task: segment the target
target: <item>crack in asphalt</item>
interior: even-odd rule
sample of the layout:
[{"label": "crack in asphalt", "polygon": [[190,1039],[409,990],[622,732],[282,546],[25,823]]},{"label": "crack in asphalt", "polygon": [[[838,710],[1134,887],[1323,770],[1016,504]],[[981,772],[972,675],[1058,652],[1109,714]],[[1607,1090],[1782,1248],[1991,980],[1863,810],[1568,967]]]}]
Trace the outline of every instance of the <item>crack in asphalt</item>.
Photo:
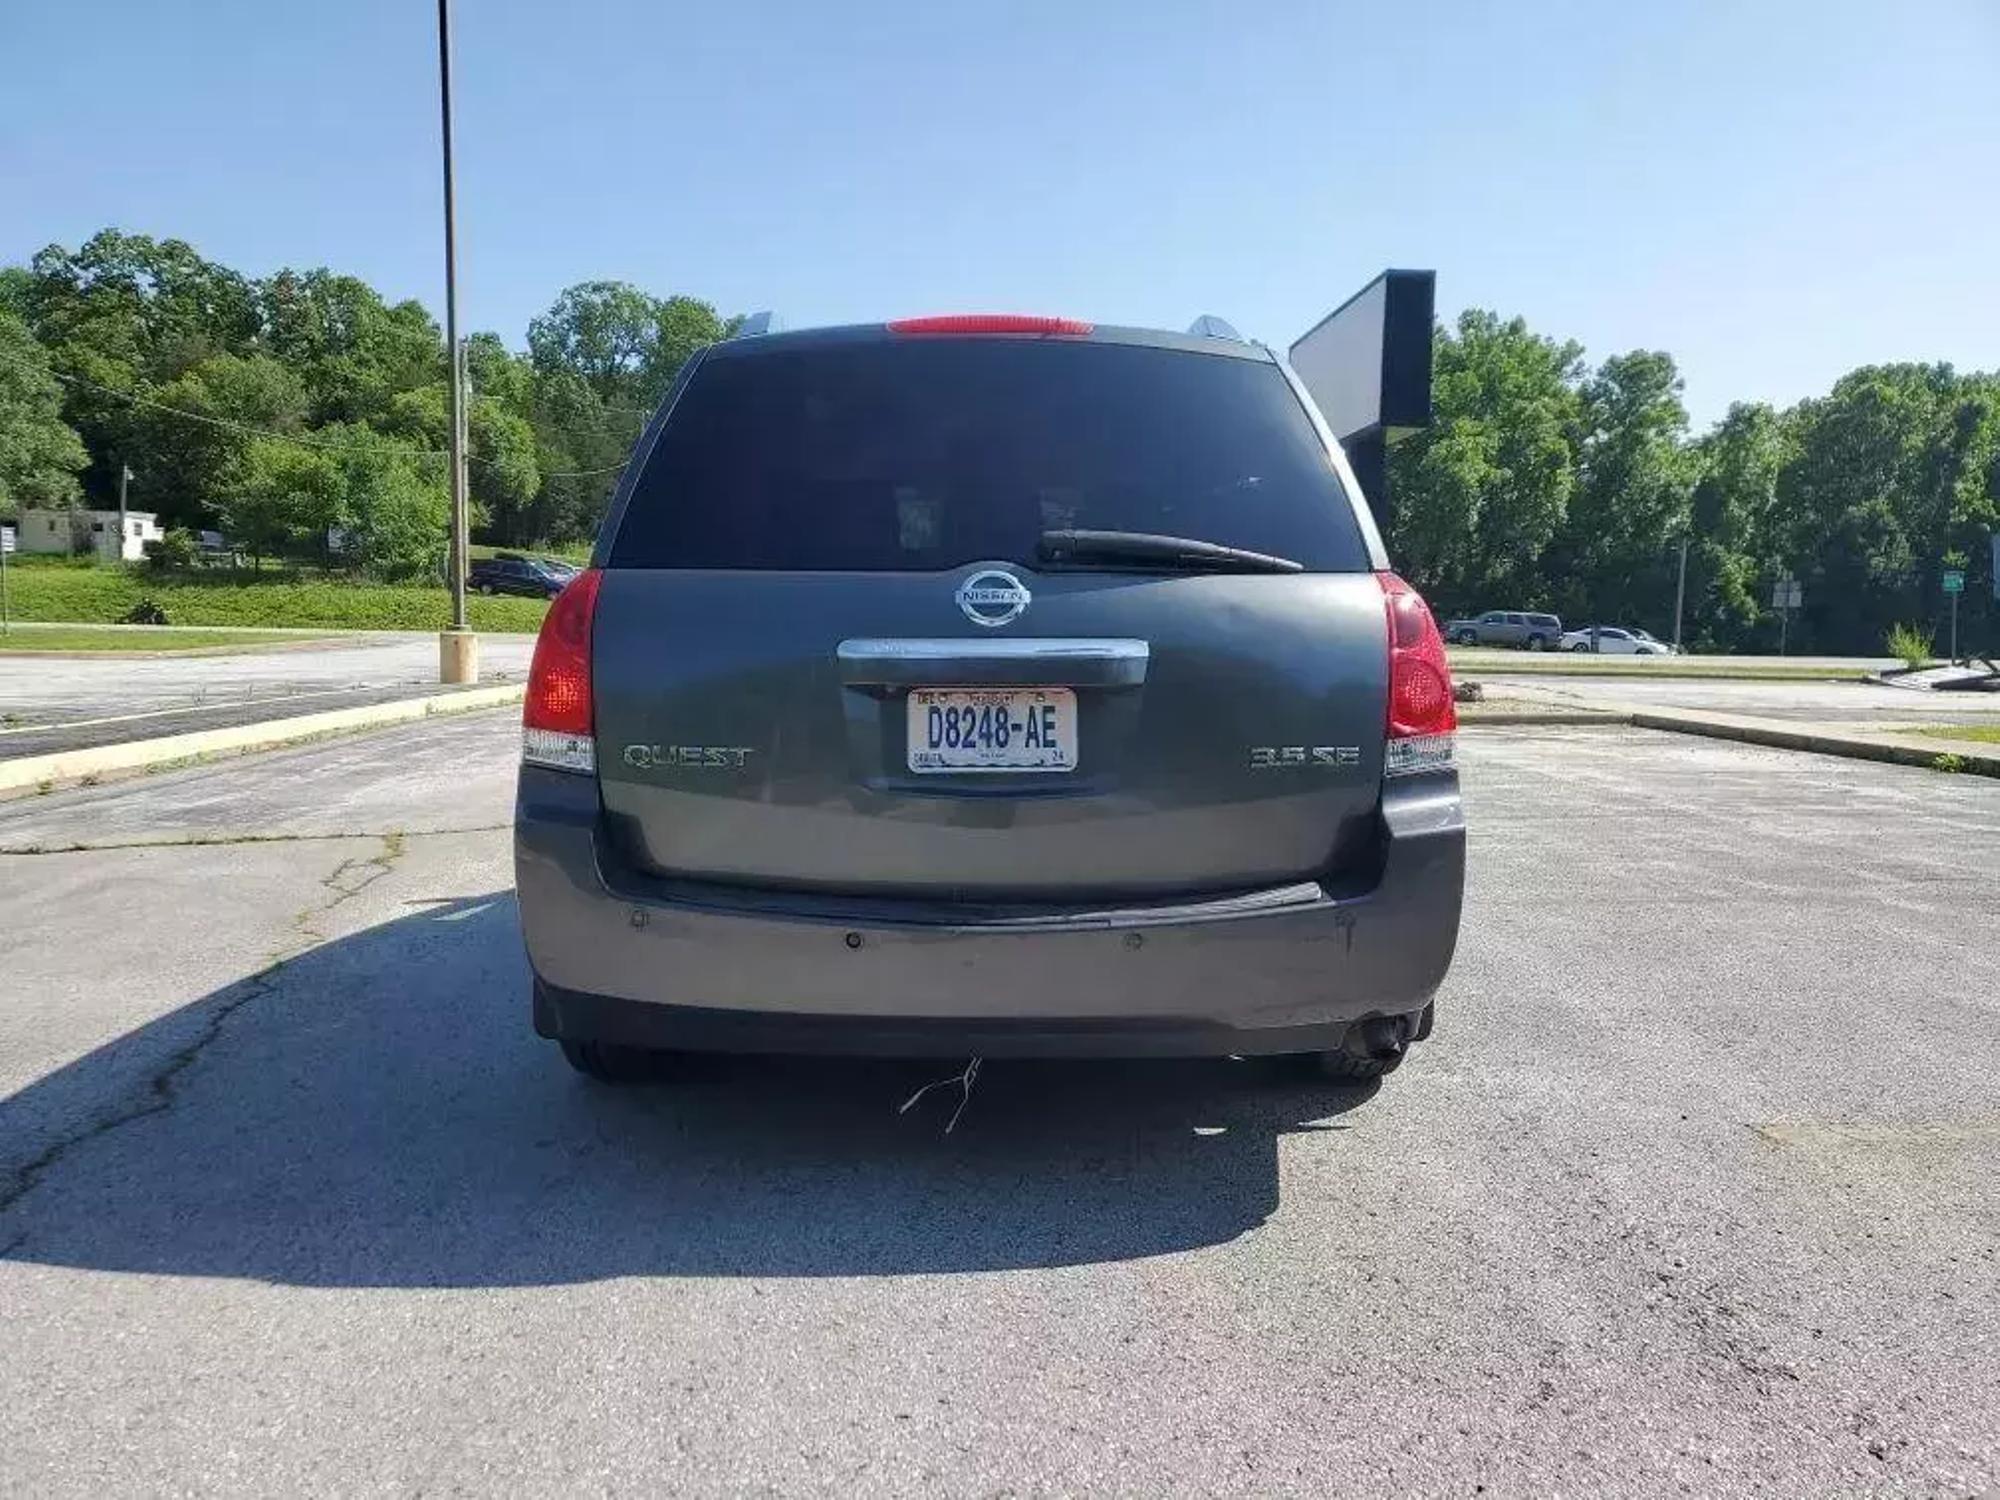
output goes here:
[{"label": "crack in asphalt", "polygon": [[[174,1101],[173,1082],[219,1034],[223,1023],[244,1005],[273,991],[273,978],[285,961],[279,959],[243,983],[242,992],[216,1005],[205,1018],[199,1034],[171,1053],[141,1087],[141,1097],[57,1139],[14,1172],[14,1181],[0,1192],[0,1214],[9,1211],[76,1147],[135,1121],[167,1110]],[[26,1241],[25,1233],[0,1253],[3,1259]]]},{"label": "crack in asphalt", "polygon": [[322,842],[372,838],[411,839],[506,831],[512,827],[511,821],[437,829],[375,831],[366,830],[313,833],[190,835],[185,837],[55,845],[0,846],[0,856],[42,856],[90,852],[107,852],[139,849],[221,847],[266,844]]},{"label": "crack in asphalt", "polygon": [[[392,832],[386,834],[310,836],[306,839],[378,837],[381,849],[365,859],[345,857],[318,883],[332,894],[331,899],[301,908],[287,923],[293,939],[269,955],[264,968],[242,981],[207,1011],[196,1035],[167,1055],[124,1103],[62,1135],[12,1173],[12,1181],[0,1187],[0,1213],[9,1212],[76,1148],[136,1121],[167,1111],[176,1101],[175,1082],[220,1035],[228,1019],[251,1002],[274,994],[284,967],[328,938],[319,924],[329,914],[389,875],[407,851],[408,834]],[[9,1259],[29,1238],[24,1231],[0,1249],[0,1260]],[[249,841],[283,841],[253,837]]]},{"label": "crack in asphalt", "polygon": [[292,926],[303,944],[302,951],[327,940],[327,934],[318,926],[321,919],[390,873],[408,849],[405,837],[400,831],[381,835],[382,850],[367,859],[346,858],[319,882],[322,887],[334,893],[333,899],[318,906],[303,908],[292,917]]}]

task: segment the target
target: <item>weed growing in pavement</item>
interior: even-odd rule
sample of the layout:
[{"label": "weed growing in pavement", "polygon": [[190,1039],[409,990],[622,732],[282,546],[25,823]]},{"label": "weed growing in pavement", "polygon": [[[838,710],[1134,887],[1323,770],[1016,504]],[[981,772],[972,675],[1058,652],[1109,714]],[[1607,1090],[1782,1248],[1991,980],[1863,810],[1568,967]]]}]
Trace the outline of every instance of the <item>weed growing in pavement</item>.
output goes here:
[{"label": "weed growing in pavement", "polygon": [[1897,623],[1887,632],[1886,645],[1889,653],[1903,661],[1907,667],[1914,669],[1924,667],[1931,659],[1934,641],[1932,634],[1914,625]]}]

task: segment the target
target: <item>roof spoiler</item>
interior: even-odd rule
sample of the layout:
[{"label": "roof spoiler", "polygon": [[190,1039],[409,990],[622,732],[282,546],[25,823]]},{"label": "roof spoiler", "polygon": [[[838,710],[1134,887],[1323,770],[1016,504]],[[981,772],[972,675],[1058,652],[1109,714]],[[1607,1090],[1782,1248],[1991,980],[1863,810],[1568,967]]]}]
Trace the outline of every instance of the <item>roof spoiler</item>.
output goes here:
[{"label": "roof spoiler", "polygon": [[1228,340],[1236,342],[1246,342],[1243,335],[1229,322],[1217,316],[1205,314],[1196,318],[1187,331],[1190,335]]}]

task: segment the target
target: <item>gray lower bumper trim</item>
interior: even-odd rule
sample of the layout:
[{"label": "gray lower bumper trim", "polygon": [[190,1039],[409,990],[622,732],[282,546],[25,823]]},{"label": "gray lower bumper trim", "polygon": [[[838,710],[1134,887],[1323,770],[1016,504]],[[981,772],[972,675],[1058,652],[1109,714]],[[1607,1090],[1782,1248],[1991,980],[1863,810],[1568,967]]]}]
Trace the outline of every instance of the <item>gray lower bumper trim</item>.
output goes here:
[{"label": "gray lower bumper trim", "polygon": [[[529,958],[545,992],[537,1020],[552,1034],[675,1045],[907,1052],[1217,1053],[1309,1050],[1359,1018],[1420,1012],[1445,976],[1455,947],[1463,884],[1464,830],[1455,777],[1415,777],[1385,790],[1380,878],[1354,895],[1296,885],[1263,900],[1235,898],[1163,908],[1104,909],[1020,922],[885,922],[770,893],[727,907],[642,895],[605,875],[594,782],[530,768],[523,770],[516,833],[516,879]],[[677,1034],[720,1036],[724,1041],[673,1041]],[[742,1044],[726,1040],[739,1031],[766,1039]]]},{"label": "gray lower bumper trim", "polygon": [[558,990],[537,980],[534,996],[534,1028],[550,1039],[592,1040],[664,1050],[897,1057],[1181,1057],[1260,1056],[1330,1050],[1339,1046],[1349,1022],[1278,1028],[1241,1029],[1169,1018],[1141,1018],[1121,1023],[1064,1023],[1048,1020],[989,1020],[857,1018],[723,1010],[660,1004]]}]

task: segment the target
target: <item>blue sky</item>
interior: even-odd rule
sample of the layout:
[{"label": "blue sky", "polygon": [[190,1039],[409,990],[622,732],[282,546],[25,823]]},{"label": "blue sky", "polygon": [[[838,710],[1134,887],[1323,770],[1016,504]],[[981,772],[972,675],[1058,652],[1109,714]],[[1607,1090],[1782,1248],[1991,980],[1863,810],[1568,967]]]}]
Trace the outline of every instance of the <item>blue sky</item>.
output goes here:
[{"label": "blue sky", "polygon": [[[1045,311],[1178,328],[1204,310],[1284,344],[1385,264],[1437,267],[1441,310],[1490,305],[1603,354],[1638,346],[1668,348],[1681,362],[1696,419],[1713,419],[1734,398],[1793,401],[1861,362],[1932,357],[1982,369],[2000,365],[2000,11],[1994,0],[1761,0],[1757,3],[1138,3],[648,4],[633,0],[458,0],[462,315],[520,345],[529,319],[569,282],[606,276],[706,298],[726,313],[775,306],[792,326],[958,308]],[[112,225],[185,240],[249,272],[325,263],[441,310],[433,10],[424,0],[296,4],[22,0],[0,16],[9,101],[0,128],[0,260]]]}]

